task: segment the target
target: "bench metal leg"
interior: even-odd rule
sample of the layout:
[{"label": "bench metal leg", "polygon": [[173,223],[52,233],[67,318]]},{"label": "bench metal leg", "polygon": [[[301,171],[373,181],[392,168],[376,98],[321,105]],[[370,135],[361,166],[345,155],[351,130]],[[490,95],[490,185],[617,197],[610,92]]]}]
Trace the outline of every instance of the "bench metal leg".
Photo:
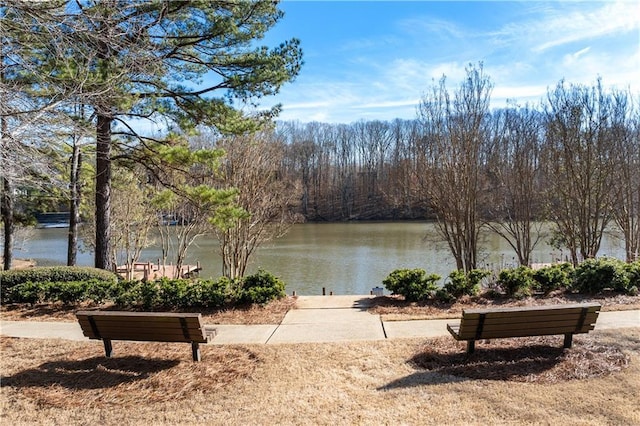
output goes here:
[{"label": "bench metal leg", "polygon": [[474,352],[475,348],[475,340],[469,340],[467,346],[467,354],[471,354]]},{"label": "bench metal leg", "polygon": [[564,348],[571,348],[572,346],[572,341],[573,333],[568,333],[564,335]]},{"label": "bench metal leg", "polygon": [[195,342],[193,342],[191,343],[192,347],[192,351],[193,361],[200,361],[201,359],[201,355],[199,345],[199,343]]},{"label": "bench metal leg", "polygon": [[103,339],[104,346],[105,350],[105,354],[108,358],[112,357],[113,351],[111,340],[107,339]]}]

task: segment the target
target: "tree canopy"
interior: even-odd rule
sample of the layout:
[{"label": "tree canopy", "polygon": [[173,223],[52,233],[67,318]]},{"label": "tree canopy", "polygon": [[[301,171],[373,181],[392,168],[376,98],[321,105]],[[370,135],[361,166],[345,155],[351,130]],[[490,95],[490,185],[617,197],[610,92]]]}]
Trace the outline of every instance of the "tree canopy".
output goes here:
[{"label": "tree canopy", "polygon": [[80,103],[89,111],[96,130],[96,226],[95,267],[110,269],[109,254],[110,193],[112,148],[116,143],[125,145],[129,150],[119,150],[146,164],[146,159],[135,154],[152,140],[151,135],[143,133],[144,121],[149,121],[163,128],[184,133],[192,132],[198,125],[212,126],[222,133],[240,133],[255,130],[279,113],[279,106],[263,111],[256,111],[257,99],[277,93],[283,84],[295,78],[302,64],[302,53],[297,39],[292,38],[275,47],[262,46],[258,42],[283,16],[275,1],[192,1],[58,0],[50,2],[15,1],[3,8],[1,25],[9,54],[2,57],[3,67],[11,69],[14,79],[28,87],[32,96],[42,99],[59,98],[67,107]]}]

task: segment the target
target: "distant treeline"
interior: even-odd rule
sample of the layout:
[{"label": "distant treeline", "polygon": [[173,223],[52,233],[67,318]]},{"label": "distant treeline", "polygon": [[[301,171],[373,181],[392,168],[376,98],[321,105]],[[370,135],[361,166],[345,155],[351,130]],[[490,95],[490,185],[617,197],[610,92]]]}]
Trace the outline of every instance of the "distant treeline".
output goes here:
[{"label": "distant treeline", "polygon": [[284,159],[279,172],[300,181],[302,189],[299,211],[308,221],[385,220],[422,219],[430,215],[427,201],[416,195],[411,178],[416,174],[414,154],[419,137],[419,124],[417,120],[396,120],[392,122],[375,121],[340,124],[282,122],[278,124],[277,138],[286,145]]},{"label": "distant treeline", "polygon": [[640,109],[638,99],[625,90],[604,89],[600,80],[592,86],[576,85],[559,82],[538,106],[510,104],[501,109],[489,109],[489,102],[492,85],[480,69],[469,69],[469,79],[453,93],[444,86],[444,79],[422,98],[415,120],[363,121],[347,124],[280,122],[272,136],[284,153],[275,175],[297,182],[301,190],[299,212],[309,221],[437,219],[442,236],[448,242],[460,269],[470,270],[475,266],[479,228],[486,226],[508,240],[516,251],[522,264],[528,264],[530,251],[535,243],[532,222],[547,220],[554,223],[554,244],[570,248],[573,263],[597,255],[605,227],[615,225],[624,240],[628,261],[637,258],[640,247]]},{"label": "distant treeline", "polygon": [[[302,190],[299,211],[309,221],[391,220],[435,219],[435,214],[420,188],[431,183],[425,181],[428,175],[424,158],[429,142],[419,119],[411,120],[396,119],[392,121],[360,121],[350,124],[279,122],[274,136],[276,141],[285,145],[285,155],[278,172],[301,182]],[[480,210],[486,220],[496,219],[495,214],[509,214],[496,211],[496,196],[505,201],[504,179],[526,180],[525,171],[531,173],[532,192],[542,195],[549,186],[549,182],[556,182],[560,176],[554,175],[564,160],[557,151],[556,141],[551,138],[551,122],[543,109],[513,108],[495,110],[486,118],[488,133],[481,135],[485,140],[476,142],[482,145],[482,170],[476,177],[485,192]],[[578,158],[575,151],[572,167],[587,166],[585,173],[597,173],[605,166],[613,179],[612,150],[628,160],[631,165],[637,164],[639,169],[640,146],[638,140],[638,116],[635,110],[635,116],[615,132],[626,134],[624,138],[612,135],[609,141],[582,141],[586,148],[600,150],[604,164],[590,164],[591,160]],[[541,197],[534,205],[533,216],[541,220],[549,215],[548,205]],[[624,188],[628,181],[614,179],[610,190],[633,191],[633,188]],[[565,181],[568,189],[586,191],[590,188],[573,188],[574,181]],[[518,176],[506,175],[505,166],[510,166],[511,172],[521,172]],[[576,123],[578,128],[588,124]]]}]

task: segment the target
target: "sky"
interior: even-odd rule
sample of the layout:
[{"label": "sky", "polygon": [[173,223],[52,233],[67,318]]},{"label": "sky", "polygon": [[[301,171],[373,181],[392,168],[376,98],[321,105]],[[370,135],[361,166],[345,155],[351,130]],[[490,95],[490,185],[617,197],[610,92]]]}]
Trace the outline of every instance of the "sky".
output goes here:
[{"label": "sky", "polygon": [[640,1],[517,1],[447,1],[319,1],[285,0],[280,5],[286,16],[261,40],[270,47],[293,37],[300,39],[304,55],[304,65],[294,81],[283,86],[279,94],[262,101],[263,108],[279,103],[284,107],[278,119],[304,122],[346,123],[374,120],[414,119],[420,99],[441,77],[446,76],[447,86],[452,93],[459,85],[469,64],[481,64],[494,85],[491,98],[492,108],[506,107],[508,99],[538,105],[549,89],[554,87],[563,79],[568,83],[592,86],[600,76],[605,88],[630,89],[634,95],[640,95]]}]

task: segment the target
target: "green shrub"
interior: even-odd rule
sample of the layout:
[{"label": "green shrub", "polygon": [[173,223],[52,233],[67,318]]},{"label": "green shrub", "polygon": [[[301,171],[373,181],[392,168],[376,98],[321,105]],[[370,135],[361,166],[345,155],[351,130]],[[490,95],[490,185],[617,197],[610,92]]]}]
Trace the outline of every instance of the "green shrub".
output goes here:
[{"label": "green shrub", "polygon": [[0,271],[0,279],[3,289],[10,288],[21,283],[30,282],[36,283],[41,282],[72,282],[96,280],[112,283],[117,282],[117,277],[114,273],[104,270],[90,267],[62,266],[55,266],[51,267],[38,267],[16,270]]},{"label": "green shrub", "polygon": [[45,288],[45,301],[50,302],[61,302],[66,305],[72,305],[86,300],[86,298],[88,283],[81,281],[68,281],[66,282],[56,282],[48,283]]},{"label": "green shrub", "polygon": [[565,288],[571,288],[572,282],[573,266],[569,263],[560,263],[538,269],[534,271],[533,276],[535,283],[535,289],[542,292],[546,295],[553,291]]},{"label": "green shrub", "polygon": [[111,300],[113,300],[113,293],[118,284],[94,279],[87,282],[87,287],[85,293],[85,300],[93,303],[99,305]]},{"label": "green shrub", "polygon": [[490,271],[478,269],[474,269],[465,274],[465,272],[461,270],[456,270],[450,273],[448,282],[443,286],[443,290],[454,298],[459,298],[466,295],[473,296],[479,292],[481,280],[490,275]]},{"label": "green shrub", "polygon": [[454,302],[456,299],[454,296],[443,288],[439,288],[436,292],[435,294],[435,298],[443,302],[448,303]]},{"label": "green shrub", "polygon": [[165,277],[155,281],[153,284],[157,287],[157,303],[162,306],[169,309],[173,308],[190,306],[189,302],[186,299],[187,288],[189,285],[198,286],[196,282],[191,283],[189,280],[183,279],[170,279]]},{"label": "green shrub", "polygon": [[285,283],[270,273],[260,269],[257,273],[246,277],[242,281],[242,288],[239,294],[239,301],[243,303],[248,303],[265,304],[272,300],[284,297],[286,295],[285,290]]},{"label": "green shrub", "polygon": [[47,283],[36,283],[28,281],[23,283],[20,283],[6,290],[3,287],[3,299],[6,299],[6,303],[26,303],[35,304],[45,300],[46,289]]},{"label": "green shrub", "polygon": [[398,269],[391,272],[382,282],[386,289],[390,291],[394,294],[398,294],[404,296],[405,300],[412,302],[428,299],[434,295],[438,287],[436,283],[441,277],[435,274],[427,275],[425,269]]},{"label": "green shrub", "polygon": [[628,278],[628,282],[627,293],[633,296],[637,296],[639,294],[640,284],[640,260],[625,265],[625,272]]},{"label": "green shrub", "polygon": [[140,303],[144,310],[151,310],[155,307],[160,306],[160,287],[156,281],[141,281],[138,286],[138,291],[139,297],[137,301],[139,305]]},{"label": "green shrub", "polygon": [[504,269],[499,274],[498,283],[509,297],[522,298],[530,296],[536,283],[534,279],[534,273],[532,269],[526,266],[522,266],[512,269]]},{"label": "green shrub", "polygon": [[612,290],[620,292],[627,292],[630,286],[630,276],[627,272],[627,268],[626,263],[620,260],[611,258],[599,258],[597,259],[588,259],[578,265],[575,269],[572,290],[582,293],[591,294],[596,294],[606,290]]},{"label": "green shrub", "polygon": [[136,306],[141,297],[140,292],[140,288],[141,282],[133,280],[122,280],[112,287],[110,298],[118,308],[130,308]]},{"label": "green shrub", "polygon": [[236,285],[234,281],[226,277],[222,277],[217,280],[205,280],[199,281],[199,285],[190,287],[190,291],[193,295],[191,296],[200,306],[212,308],[222,306],[229,301]]}]

